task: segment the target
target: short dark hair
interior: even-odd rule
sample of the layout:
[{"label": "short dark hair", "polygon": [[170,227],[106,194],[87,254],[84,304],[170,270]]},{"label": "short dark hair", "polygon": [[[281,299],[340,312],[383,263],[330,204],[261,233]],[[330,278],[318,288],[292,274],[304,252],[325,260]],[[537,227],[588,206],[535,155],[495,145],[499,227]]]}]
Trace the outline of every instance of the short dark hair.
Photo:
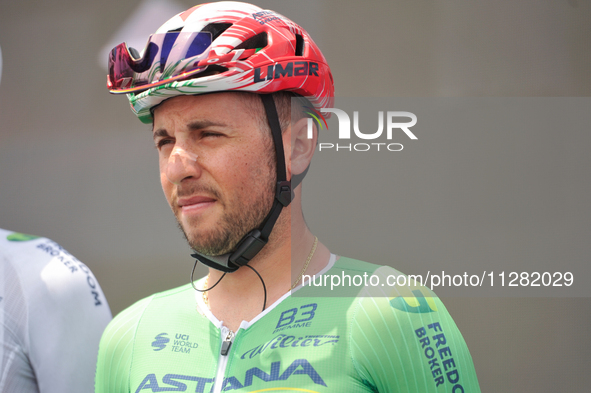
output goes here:
[{"label": "short dark hair", "polygon": [[[307,99],[294,93],[286,91],[271,93],[275,103],[282,132],[287,129],[292,121],[297,121],[305,116],[304,109],[305,106],[311,105]],[[243,96],[245,104],[255,113],[259,114],[258,118],[261,128],[269,130],[269,125],[262,102],[258,94],[245,92],[235,92]]]}]

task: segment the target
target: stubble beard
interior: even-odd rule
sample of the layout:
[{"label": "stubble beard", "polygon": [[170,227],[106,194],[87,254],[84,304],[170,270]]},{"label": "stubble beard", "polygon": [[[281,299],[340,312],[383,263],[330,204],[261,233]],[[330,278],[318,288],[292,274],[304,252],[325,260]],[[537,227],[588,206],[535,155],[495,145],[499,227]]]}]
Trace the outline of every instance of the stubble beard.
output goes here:
[{"label": "stubble beard", "polygon": [[272,204],[272,194],[266,192],[267,196],[259,199],[249,207],[241,206],[230,211],[225,211],[217,223],[215,228],[212,228],[205,233],[198,235],[190,235],[177,216],[177,220],[178,226],[183,233],[185,238],[192,249],[203,255],[213,256],[222,255],[233,251],[241,239],[249,232],[254,229],[259,227],[269,212]]},{"label": "stubble beard", "polygon": [[[190,247],[202,255],[215,256],[226,254],[232,252],[243,237],[255,228],[259,228],[269,212],[274,201],[276,177],[275,173],[274,150],[272,150],[272,158],[266,163],[266,167],[257,173],[253,178],[258,180],[254,181],[256,189],[260,190],[258,195],[252,199],[246,195],[230,206],[222,200],[218,191],[210,187],[197,185],[188,190],[183,190],[183,194],[190,195],[204,192],[215,197],[218,202],[222,204],[223,213],[213,228],[209,228],[201,233],[192,235],[184,226],[180,219],[180,211],[174,211],[178,225]],[[253,200],[253,203],[245,203],[246,200]]]}]

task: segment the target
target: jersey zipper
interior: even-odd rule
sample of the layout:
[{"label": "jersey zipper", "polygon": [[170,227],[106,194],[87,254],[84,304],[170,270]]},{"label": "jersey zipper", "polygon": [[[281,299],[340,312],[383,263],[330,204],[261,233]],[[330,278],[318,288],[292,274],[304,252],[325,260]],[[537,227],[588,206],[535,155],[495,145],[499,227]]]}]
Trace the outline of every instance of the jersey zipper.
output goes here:
[{"label": "jersey zipper", "polygon": [[221,330],[222,343],[219,357],[217,371],[214,385],[213,389],[213,393],[220,393],[222,388],[225,372],[227,365],[228,359],[228,355],[234,339],[235,333],[231,330],[222,325]]}]

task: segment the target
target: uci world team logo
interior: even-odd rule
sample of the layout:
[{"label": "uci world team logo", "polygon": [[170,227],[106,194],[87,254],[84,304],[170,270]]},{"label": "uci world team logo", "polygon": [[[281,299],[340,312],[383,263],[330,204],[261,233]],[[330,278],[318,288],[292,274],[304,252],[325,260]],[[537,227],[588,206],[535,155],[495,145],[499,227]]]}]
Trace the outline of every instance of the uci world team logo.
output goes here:
[{"label": "uci world team logo", "polygon": [[160,351],[166,348],[166,346],[170,341],[171,340],[167,337],[167,333],[159,333],[155,338],[151,345],[152,345],[154,351]]}]

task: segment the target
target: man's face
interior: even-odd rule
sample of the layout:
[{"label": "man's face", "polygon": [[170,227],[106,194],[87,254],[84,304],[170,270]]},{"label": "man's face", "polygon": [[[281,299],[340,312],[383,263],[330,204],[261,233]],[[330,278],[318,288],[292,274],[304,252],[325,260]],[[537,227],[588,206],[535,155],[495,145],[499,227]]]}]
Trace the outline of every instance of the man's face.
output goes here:
[{"label": "man's face", "polygon": [[244,97],[234,93],[219,93],[197,96],[180,96],[167,100],[154,110],[154,141],[159,153],[160,179],[166,197],[191,247],[204,255],[220,255],[231,251],[245,234],[259,226],[269,211],[274,197],[275,171],[275,152],[269,132],[261,128],[259,113],[253,113],[253,105],[246,102]]}]

